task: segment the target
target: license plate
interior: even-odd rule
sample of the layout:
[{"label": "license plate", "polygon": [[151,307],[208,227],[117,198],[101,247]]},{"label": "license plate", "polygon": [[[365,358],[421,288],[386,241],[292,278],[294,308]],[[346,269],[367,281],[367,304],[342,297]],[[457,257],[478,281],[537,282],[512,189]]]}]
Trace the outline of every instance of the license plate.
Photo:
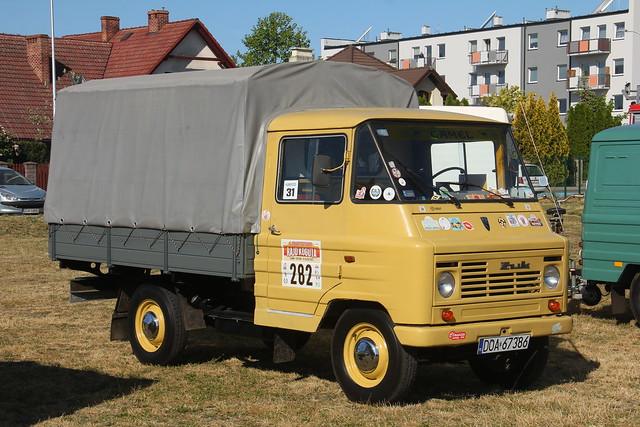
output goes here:
[{"label": "license plate", "polygon": [[521,350],[528,348],[530,340],[530,334],[520,334],[518,335],[501,336],[480,338],[478,343],[477,354],[485,354]]},{"label": "license plate", "polygon": [[37,214],[39,213],[39,209],[37,208],[26,208],[28,209],[23,209],[23,213],[26,214]]}]

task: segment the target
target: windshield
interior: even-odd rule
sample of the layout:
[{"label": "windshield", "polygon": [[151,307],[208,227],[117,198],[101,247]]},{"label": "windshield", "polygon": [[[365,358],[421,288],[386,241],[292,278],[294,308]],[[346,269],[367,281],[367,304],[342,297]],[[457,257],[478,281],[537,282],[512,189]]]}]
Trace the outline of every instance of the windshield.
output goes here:
[{"label": "windshield", "polygon": [[361,126],[357,131],[355,143],[354,185],[352,189],[352,198],[357,201],[416,201],[451,202],[456,203],[489,199],[509,203],[514,199],[532,200],[536,197],[527,177],[522,176],[523,164],[508,126],[500,125],[396,121],[372,121]]},{"label": "windshield", "polygon": [[7,170],[0,170],[0,185],[31,185],[32,183],[25,178],[14,170],[9,169]]}]

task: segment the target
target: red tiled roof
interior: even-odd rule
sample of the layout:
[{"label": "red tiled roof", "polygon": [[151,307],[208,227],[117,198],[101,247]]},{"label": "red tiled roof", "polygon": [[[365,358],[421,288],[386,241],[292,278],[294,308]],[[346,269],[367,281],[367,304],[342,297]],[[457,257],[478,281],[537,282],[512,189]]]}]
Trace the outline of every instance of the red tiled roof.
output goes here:
[{"label": "red tiled roof", "polygon": [[457,96],[451,88],[432,67],[417,67],[419,68],[400,69],[402,70],[394,69],[391,73],[407,81],[416,88],[426,79],[430,79],[439,90],[444,98],[450,93],[455,99]]},{"label": "red tiled roof", "polygon": [[[151,74],[190,31],[195,30],[204,38],[224,67],[231,68],[236,66],[234,62],[197,18],[182,21],[168,22],[157,32],[149,34],[147,26],[119,30],[109,42],[102,41],[102,32],[64,36],[56,39],[56,62],[61,64],[67,72],[72,71],[80,75],[86,80]],[[16,137],[21,139],[50,138],[51,130],[50,120],[52,108],[51,103],[51,87],[49,82],[43,83],[31,66],[27,58],[27,36],[0,34],[0,124]],[[71,72],[56,81],[56,88],[60,89],[72,85]],[[47,42],[46,57],[51,58],[50,38]],[[39,120],[40,124],[32,123]],[[50,71],[50,65],[45,68]]]},{"label": "red tiled roof", "polygon": [[355,46],[351,45],[327,59],[329,61],[353,63],[359,65],[372,67],[382,71],[390,72],[396,69],[395,68],[375,57],[362,51]]},{"label": "red tiled roof", "polygon": [[[31,139],[39,138],[49,139],[51,130],[51,85],[42,83],[29,63],[26,55],[27,45],[26,36],[16,35],[0,34],[0,125],[15,136],[20,138]],[[81,43],[56,39],[56,60],[68,70],[82,74],[86,80],[102,77],[111,46],[104,43]],[[57,81],[57,89],[71,85],[70,74]],[[48,48],[46,55],[50,59],[50,41],[46,41]],[[48,63],[46,69],[51,70]]]}]

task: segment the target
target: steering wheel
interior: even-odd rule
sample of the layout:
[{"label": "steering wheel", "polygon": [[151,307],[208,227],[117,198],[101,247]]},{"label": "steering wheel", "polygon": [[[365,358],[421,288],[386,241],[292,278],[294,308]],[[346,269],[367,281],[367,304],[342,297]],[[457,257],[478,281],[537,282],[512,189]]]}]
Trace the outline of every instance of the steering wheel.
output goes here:
[{"label": "steering wheel", "polygon": [[438,176],[446,172],[454,170],[459,170],[466,178],[467,173],[465,169],[461,167],[453,166],[452,167],[448,167],[441,170],[434,174],[431,178],[432,180],[436,178]]}]

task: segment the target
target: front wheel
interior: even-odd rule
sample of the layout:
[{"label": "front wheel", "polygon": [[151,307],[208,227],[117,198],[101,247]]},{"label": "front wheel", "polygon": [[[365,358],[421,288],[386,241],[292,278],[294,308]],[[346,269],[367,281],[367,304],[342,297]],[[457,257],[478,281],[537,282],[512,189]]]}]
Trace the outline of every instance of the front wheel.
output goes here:
[{"label": "front wheel", "polygon": [[352,401],[369,403],[390,402],[401,400],[408,392],[415,378],[417,367],[416,359],[402,346],[395,335],[390,317],[382,311],[367,309],[352,309],[344,312],[337,322],[332,339],[331,353],[333,369],[337,380],[345,394]]},{"label": "front wheel", "polygon": [[173,363],[178,359],[185,347],[187,335],[184,324],[182,309],[178,296],[174,293],[160,286],[148,285],[142,285],[136,289],[131,299],[128,316],[129,338],[133,352],[140,362],[147,364],[166,365]]},{"label": "front wheel", "polygon": [[496,385],[510,389],[524,389],[528,387],[538,379],[542,373],[548,361],[548,337],[531,338],[529,346],[526,350],[512,351],[499,353],[478,355],[472,356],[469,360],[470,367],[476,376],[482,381],[491,385]]},{"label": "front wheel", "polygon": [[631,284],[629,297],[631,309],[634,316],[636,320],[637,325],[640,326],[640,272],[634,278]]}]

